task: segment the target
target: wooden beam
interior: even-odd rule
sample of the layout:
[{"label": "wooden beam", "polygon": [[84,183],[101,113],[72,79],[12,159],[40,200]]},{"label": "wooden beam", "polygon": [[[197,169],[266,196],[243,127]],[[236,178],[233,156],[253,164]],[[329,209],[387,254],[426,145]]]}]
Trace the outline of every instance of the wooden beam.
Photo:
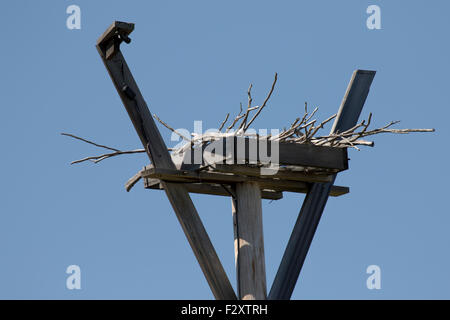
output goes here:
[{"label": "wooden beam", "polygon": [[[271,172],[271,174],[263,174],[260,168],[246,165],[228,164],[214,164],[207,170],[205,169],[201,170],[199,165],[188,165],[183,163],[179,165],[178,171],[165,171],[158,169],[157,172],[163,174],[166,172],[169,174],[180,175],[180,177],[184,175],[190,176],[197,179],[201,179],[203,177],[216,177],[235,175],[239,177],[235,178],[230,178],[234,181],[240,181],[246,177],[255,177],[265,179],[274,179],[305,182],[331,182],[333,174],[328,171],[314,170],[296,167],[279,167],[277,172]],[[140,177],[155,174],[154,166],[150,164],[130,179],[126,184],[130,185],[137,182],[134,181]]]},{"label": "wooden beam", "polygon": [[[307,193],[311,186],[311,184],[306,182],[291,180],[285,180],[270,178],[262,178],[254,176],[247,176],[231,174],[226,174],[211,172],[207,172],[185,171],[168,169],[152,168],[143,170],[141,174],[144,179],[155,179],[179,183],[201,183],[232,184],[250,182],[255,182],[263,189],[269,189],[279,191],[286,191],[300,193]],[[331,186],[331,196],[340,196],[349,192],[349,187]]]},{"label": "wooden beam", "polygon": [[[303,193],[307,193],[310,189],[307,187],[300,187],[297,185],[289,185],[285,184],[281,187],[272,185],[259,185],[261,190],[262,198],[272,200],[278,200],[282,198],[282,192]],[[203,182],[201,183],[183,183],[184,186],[189,193],[208,194],[222,196],[231,196],[223,188],[224,184],[229,188],[233,185],[228,183],[219,185],[213,182],[209,183]],[[165,190],[159,179],[144,178],[144,186],[146,189]],[[329,196],[334,197],[338,197],[350,193],[349,187],[332,185]]]},{"label": "wooden beam", "polygon": [[375,71],[361,70],[356,70],[353,74],[336,117],[331,132],[332,133],[342,132],[351,128],[357,124],[364,105],[369,93],[370,88],[376,73]]},{"label": "wooden beam", "polygon": [[267,296],[264,248],[264,243],[262,217],[262,210],[260,188],[255,182],[237,183],[235,188],[236,198],[232,201],[233,209],[233,220],[235,239],[235,253],[236,269],[238,288],[238,295],[241,300],[265,300]]},{"label": "wooden beam", "polygon": [[[197,183],[187,183],[183,185],[189,193],[206,194],[210,195],[225,196],[232,196],[229,191],[225,187],[229,188],[231,186],[226,186],[217,184]],[[261,190],[261,195],[262,199],[273,200],[279,200],[283,198],[283,194],[281,191],[277,191],[265,189]],[[145,185],[146,189],[162,190],[165,188],[160,184],[160,180],[156,179],[147,179]]]},{"label": "wooden beam", "polygon": [[[257,143],[255,138],[238,137],[234,136],[225,138],[211,142],[208,146],[209,153],[204,151],[206,147],[202,145],[202,150],[196,148],[188,150],[185,154],[183,162],[192,164],[199,160],[194,158],[197,153],[201,154],[202,158],[209,154],[217,156],[217,160],[213,162],[221,164],[225,163],[230,164],[243,164],[261,161],[261,156],[271,158],[272,156],[272,143],[278,144],[278,159],[272,159],[276,164],[317,168],[331,169],[335,172],[343,171],[348,169],[348,157],[346,148],[340,148],[325,146],[318,146],[311,144],[304,144],[272,141],[265,139],[260,139]],[[260,146],[264,146],[264,152],[260,150]],[[211,165],[212,161],[207,161],[200,164],[210,163]]]},{"label": "wooden beam", "polygon": [[[310,184],[308,188],[309,189],[298,188],[298,187],[294,185],[290,186],[286,184],[281,188],[279,188],[275,186],[273,188],[274,191],[281,191],[297,193],[309,193],[309,192],[314,184]],[[332,185],[330,191],[329,196],[334,197],[339,197],[348,194],[350,191],[349,187]]]},{"label": "wooden beam", "polygon": [[[281,262],[270,291],[269,295],[269,299],[282,300],[286,300],[290,299],[313,238],[321,217],[336,176],[334,175],[332,181],[327,183],[313,183],[305,199],[286,248]],[[369,90],[375,75],[375,71],[356,70],[353,74],[345,95],[332,128],[331,133],[342,132],[356,125],[369,92]]]},{"label": "wooden beam", "polygon": [[[102,60],[127,111],[138,135],[150,159],[156,168],[170,169],[175,170],[176,168],[152,117],[146,103],[122,54],[119,47],[121,41],[129,42],[128,36],[133,24],[115,22],[97,42],[97,48]],[[234,291],[199,216],[187,191],[183,185],[161,181],[168,198],[205,276],[216,299],[237,299]],[[114,46],[113,52],[110,47]]]},{"label": "wooden beam", "polygon": [[309,182],[331,182],[332,174],[325,173],[307,172],[298,170],[294,170],[297,168],[290,169],[282,167],[279,168],[277,173],[269,175],[261,175],[261,168],[248,166],[249,165],[238,165],[216,164],[212,166],[214,172],[226,173],[249,176],[267,178],[274,178],[286,180]]},{"label": "wooden beam", "polygon": [[279,147],[280,155],[280,160],[279,161],[281,165],[289,165],[321,168],[334,169],[341,171],[348,169],[348,157],[346,148],[342,148],[318,146],[310,144],[286,143],[280,143]]}]

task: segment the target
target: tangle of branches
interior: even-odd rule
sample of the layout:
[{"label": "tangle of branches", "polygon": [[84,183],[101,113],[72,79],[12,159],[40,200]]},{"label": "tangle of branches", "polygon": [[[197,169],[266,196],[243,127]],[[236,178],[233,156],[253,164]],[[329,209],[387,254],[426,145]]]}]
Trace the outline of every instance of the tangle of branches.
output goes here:
[{"label": "tangle of branches", "polygon": [[[160,119],[157,115],[153,115],[155,119],[168,129],[179,136],[186,141],[185,145],[177,149],[168,149],[173,152],[182,153],[194,145],[207,144],[215,140],[221,139],[225,137],[236,136],[256,137],[290,143],[309,144],[320,146],[327,146],[341,148],[352,148],[360,150],[359,146],[374,146],[374,142],[365,140],[367,137],[383,133],[403,134],[407,134],[415,132],[434,132],[434,129],[399,129],[393,128],[400,121],[393,121],[380,128],[368,129],[372,121],[372,114],[369,114],[368,118],[362,121],[353,127],[345,131],[322,135],[319,134],[329,122],[336,118],[335,114],[320,122],[313,118],[319,109],[317,108],[310,112],[308,109],[308,104],[305,102],[304,112],[302,116],[295,119],[288,128],[283,129],[280,133],[274,136],[257,136],[254,130],[248,130],[267,105],[275,88],[277,80],[277,74],[275,74],[273,82],[269,91],[261,106],[252,106],[253,100],[251,91],[253,87],[252,83],[247,90],[247,106],[244,113],[241,102],[239,112],[227,127],[228,120],[230,120],[230,114],[228,113],[220,124],[216,132],[201,134],[194,134],[190,137],[185,136]],[[73,164],[89,161],[96,163],[106,159],[126,154],[145,153],[145,149],[128,150],[124,151],[104,145],[99,144],[69,133],[61,133],[62,135],[70,137],[109,151],[109,152],[94,156],[90,156],[70,162]]]}]

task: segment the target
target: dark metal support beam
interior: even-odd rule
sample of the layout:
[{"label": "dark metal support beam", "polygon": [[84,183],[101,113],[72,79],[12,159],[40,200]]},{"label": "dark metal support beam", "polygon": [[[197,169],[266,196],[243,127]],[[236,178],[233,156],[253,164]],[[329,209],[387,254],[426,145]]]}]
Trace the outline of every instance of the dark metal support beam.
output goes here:
[{"label": "dark metal support beam", "polygon": [[[168,150],[152,117],[146,103],[120,50],[120,43],[124,40],[127,44],[131,41],[128,36],[134,30],[134,24],[115,22],[109,27],[98,41],[97,46],[99,53],[125,107],[140,139],[147,153],[155,168],[166,169],[176,169]],[[237,299],[235,293],[220,261],[186,188],[180,184],[161,181],[168,198],[205,276],[216,299],[223,299],[232,300]]]},{"label": "dark metal support beam", "polygon": [[[324,209],[336,176],[335,174],[331,182],[325,183],[313,183],[305,199],[288,243],[278,270],[269,294],[268,299],[277,300],[286,300],[290,299],[294,289],[307,254]],[[369,90],[375,75],[375,71],[356,70],[353,74],[332,129],[330,133],[342,132],[351,128],[356,125],[369,92]]]}]

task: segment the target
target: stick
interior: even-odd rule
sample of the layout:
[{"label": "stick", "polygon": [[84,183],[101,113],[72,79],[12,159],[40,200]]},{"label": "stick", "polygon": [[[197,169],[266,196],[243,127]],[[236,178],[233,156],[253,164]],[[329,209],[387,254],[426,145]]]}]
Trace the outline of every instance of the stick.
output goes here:
[{"label": "stick", "polygon": [[188,138],[183,135],[174,129],[164,122],[155,114],[153,114],[153,117],[157,120],[167,128],[185,140],[189,142],[192,140]]},{"label": "stick", "polygon": [[76,164],[87,161],[90,161],[94,163],[97,163],[105,159],[113,157],[120,155],[129,154],[142,153],[146,153],[145,149],[135,149],[137,150],[122,151],[118,151],[113,153],[109,153],[96,156],[90,156],[82,159],[76,160],[71,162],[71,165]]},{"label": "stick", "polygon": [[221,131],[226,123],[229,117],[230,113],[227,113],[226,117],[220,126],[218,130],[219,131]]},{"label": "stick", "polygon": [[80,140],[89,144],[91,144],[95,146],[103,148],[114,151],[119,152],[120,152],[120,150],[110,147],[103,145],[101,145],[83,138],[76,136],[72,134],[66,133],[61,133],[61,135],[71,137],[75,139]]},{"label": "stick", "polygon": [[248,123],[248,124],[244,126],[244,131],[248,129],[249,127],[258,116],[264,108],[266,105],[272,94],[275,87],[275,85],[277,81],[277,73],[275,73],[274,80],[272,84],[272,86],[268,95],[261,106],[258,109],[252,118]]}]

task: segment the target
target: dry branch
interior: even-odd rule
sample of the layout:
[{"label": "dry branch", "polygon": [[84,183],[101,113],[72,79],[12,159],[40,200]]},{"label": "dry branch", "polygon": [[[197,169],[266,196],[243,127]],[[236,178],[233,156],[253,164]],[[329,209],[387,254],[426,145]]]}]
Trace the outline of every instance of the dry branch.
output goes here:
[{"label": "dry branch", "polygon": [[137,150],[120,151],[112,153],[103,154],[96,156],[90,156],[82,159],[76,160],[71,162],[71,164],[75,164],[87,161],[90,161],[94,163],[97,163],[108,158],[111,158],[119,155],[130,154],[140,153],[144,153],[147,152],[143,149],[135,149]]},{"label": "dry branch", "polygon": [[153,114],[153,116],[154,118],[168,129],[176,134],[182,138],[186,141],[190,142],[191,140],[180,133],[174,129],[164,122],[155,114]]},{"label": "dry branch", "polygon": [[226,123],[230,115],[230,113],[227,113],[226,117],[222,123],[219,127],[219,129],[217,130],[221,131]]},{"label": "dry branch", "polygon": [[227,128],[225,132],[228,133],[235,125],[240,119],[244,117],[244,115],[241,115],[242,111],[242,103],[240,103],[240,110],[239,112],[230,126],[228,127]]},{"label": "dry branch", "polygon": [[61,133],[61,135],[67,136],[87,143],[93,145],[97,147],[106,149],[114,151],[115,152],[102,154],[95,156],[91,156],[87,157],[77,160],[71,162],[71,164],[75,164],[80,163],[87,161],[90,161],[94,163],[97,163],[108,158],[111,158],[120,155],[129,154],[142,153],[146,153],[145,149],[138,149],[132,150],[122,151],[118,149],[104,145],[101,145],[81,137],[71,134],[65,133]]},{"label": "dry branch", "polygon": [[72,134],[65,133],[61,133],[61,135],[67,136],[85,142],[89,144],[91,144],[95,146],[107,149],[118,152],[120,152],[120,150],[110,147],[103,145],[101,145],[83,138],[76,136]]},{"label": "dry branch", "polygon": [[248,129],[249,127],[255,120],[259,115],[266,105],[270,98],[274,90],[277,80],[277,73],[275,73],[274,80],[271,88],[268,95],[267,96],[263,103],[260,107],[258,107],[256,112],[250,121],[244,127],[244,131]]},{"label": "dry branch", "polygon": [[[152,115],[165,127],[179,136],[187,142],[184,146],[175,150],[168,149],[177,153],[182,153],[186,151],[194,145],[207,144],[219,139],[235,135],[236,136],[257,137],[276,141],[292,143],[308,143],[320,146],[328,146],[342,148],[353,148],[359,150],[358,146],[366,146],[373,147],[375,142],[363,140],[363,138],[383,133],[406,134],[417,132],[434,132],[434,129],[393,129],[391,127],[399,123],[399,121],[392,121],[383,127],[369,130],[372,120],[372,113],[370,113],[367,119],[362,121],[353,127],[345,131],[327,135],[317,136],[318,132],[322,129],[332,120],[336,118],[336,113],[318,124],[317,120],[313,118],[319,108],[315,108],[310,114],[308,111],[308,105],[305,101],[305,107],[303,116],[295,119],[288,129],[283,129],[278,135],[274,136],[269,135],[261,137],[247,131],[266,106],[272,95],[278,78],[276,73],[270,90],[262,104],[254,107],[252,106],[253,100],[251,92],[253,86],[251,83],[247,91],[248,103],[244,114],[241,102],[240,106],[240,110],[230,125],[226,128],[225,132],[221,132],[230,117],[229,112],[219,127],[218,133],[194,134],[192,138],[186,137],[161,120],[156,114]],[[67,133],[61,133],[62,135],[70,137],[98,147],[114,151],[109,153],[83,158],[70,163],[73,164],[89,161],[96,163],[109,158],[124,154],[145,153],[144,149],[122,151],[118,149],[104,145],[98,144],[89,140]],[[137,181],[135,176],[128,184],[130,189]],[[256,111],[249,121],[250,114],[254,111]],[[237,131],[231,130],[237,126]]]}]

